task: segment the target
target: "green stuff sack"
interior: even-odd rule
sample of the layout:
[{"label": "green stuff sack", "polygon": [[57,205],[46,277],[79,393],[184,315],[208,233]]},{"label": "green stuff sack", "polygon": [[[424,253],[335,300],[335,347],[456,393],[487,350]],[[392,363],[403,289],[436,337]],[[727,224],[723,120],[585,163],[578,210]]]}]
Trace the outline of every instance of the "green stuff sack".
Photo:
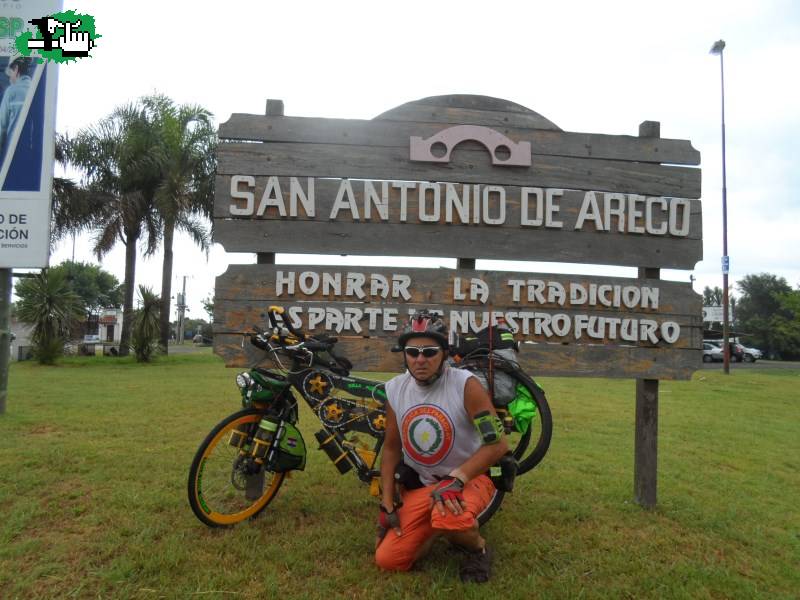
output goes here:
[{"label": "green stuff sack", "polygon": [[532,396],[528,389],[521,384],[516,384],[515,398],[507,407],[514,420],[515,427],[517,431],[524,434],[529,428],[532,421],[536,414],[537,409]]}]

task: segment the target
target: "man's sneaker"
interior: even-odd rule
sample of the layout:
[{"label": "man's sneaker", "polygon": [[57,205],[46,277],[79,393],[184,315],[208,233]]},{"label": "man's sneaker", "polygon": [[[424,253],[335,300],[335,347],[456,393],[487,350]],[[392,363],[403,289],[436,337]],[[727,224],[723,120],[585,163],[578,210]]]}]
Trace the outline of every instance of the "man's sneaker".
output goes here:
[{"label": "man's sneaker", "polygon": [[491,573],[492,552],[487,546],[481,551],[468,553],[461,565],[460,570],[460,577],[462,582],[466,582],[483,583],[489,580]]}]

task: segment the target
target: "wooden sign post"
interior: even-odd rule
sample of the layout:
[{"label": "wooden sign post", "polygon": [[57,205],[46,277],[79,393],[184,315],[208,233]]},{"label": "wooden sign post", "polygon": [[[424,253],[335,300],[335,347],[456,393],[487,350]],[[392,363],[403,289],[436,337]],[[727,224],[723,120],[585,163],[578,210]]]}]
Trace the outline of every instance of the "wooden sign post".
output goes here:
[{"label": "wooden sign post", "polygon": [[[658,379],[640,378],[636,382],[636,402],[634,458],[634,494],[636,502],[645,507],[650,508],[655,507],[657,500],[657,448],[658,426]],[[660,138],[660,122],[646,121],[639,125],[639,137]],[[639,267],[638,272],[639,278],[660,279],[660,269],[653,267]]]},{"label": "wooden sign post", "polygon": [[[637,137],[564,132],[546,118],[518,104],[481,96],[440,96],[407,103],[369,121],[284,117],[282,102],[269,100],[265,116],[235,114],[220,127],[214,237],[230,252],[257,252],[258,264],[232,266],[217,279],[215,299],[215,350],[231,366],[246,366],[264,357],[240,346],[241,333],[260,323],[269,304],[283,305],[294,324],[309,331],[334,333],[357,371],[396,371],[403,363],[389,349],[408,315],[424,306],[442,311],[454,334],[476,330],[503,316],[522,342],[519,362],[534,375],[621,377],[637,379],[635,497],[644,506],[655,505],[658,379],[687,379],[700,366],[702,342],[701,299],[688,284],[660,280],[660,268],[691,269],[702,256],[699,153],[686,141],[660,138],[658,123],[644,122]],[[428,257],[458,257],[457,269],[372,268],[274,264],[276,252],[316,254]],[[481,271],[474,268],[480,258],[638,267],[638,278]]]}]

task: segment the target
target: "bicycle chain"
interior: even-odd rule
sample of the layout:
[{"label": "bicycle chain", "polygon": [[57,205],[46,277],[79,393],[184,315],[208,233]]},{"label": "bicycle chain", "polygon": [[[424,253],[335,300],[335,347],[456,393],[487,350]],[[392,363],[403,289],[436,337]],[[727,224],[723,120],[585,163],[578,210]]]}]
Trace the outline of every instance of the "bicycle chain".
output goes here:
[{"label": "bicycle chain", "polygon": [[381,408],[368,408],[363,400],[354,400],[332,396],[319,403],[317,407],[318,417],[329,429],[339,429],[346,431],[356,428],[352,426],[360,421],[365,422],[372,433],[380,435],[385,431],[386,421],[385,411]]}]

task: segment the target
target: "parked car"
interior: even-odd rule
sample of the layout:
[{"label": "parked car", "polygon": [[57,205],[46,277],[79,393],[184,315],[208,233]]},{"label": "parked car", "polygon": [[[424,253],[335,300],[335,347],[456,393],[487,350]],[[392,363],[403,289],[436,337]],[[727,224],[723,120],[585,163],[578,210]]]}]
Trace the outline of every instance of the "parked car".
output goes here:
[{"label": "parked car", "polygon": [[722,349],[718,346],[711,344],[713,343],[704,342],[703,346],[703,362],[710,363],[710,362],[721,361],[724,359]]},{"label": "parked car", "polygon": [[[745,349],[742,345],[735,342],[729,342],[730,361],[735,362],[742,362],[745,358]],[[719,359],[715,358],[712,360],[724,360],[724,356],[722,350],[722,342],[718,340],[704,340],[704,348],[706,343],[719,349],[720,355]]]},{"label": "parked car", "polygon": [[755,362],[763,357],[763,353],[759,349],[755,348],[750,348],[744,347],[744,358],[743,356],[745,362]]}]

